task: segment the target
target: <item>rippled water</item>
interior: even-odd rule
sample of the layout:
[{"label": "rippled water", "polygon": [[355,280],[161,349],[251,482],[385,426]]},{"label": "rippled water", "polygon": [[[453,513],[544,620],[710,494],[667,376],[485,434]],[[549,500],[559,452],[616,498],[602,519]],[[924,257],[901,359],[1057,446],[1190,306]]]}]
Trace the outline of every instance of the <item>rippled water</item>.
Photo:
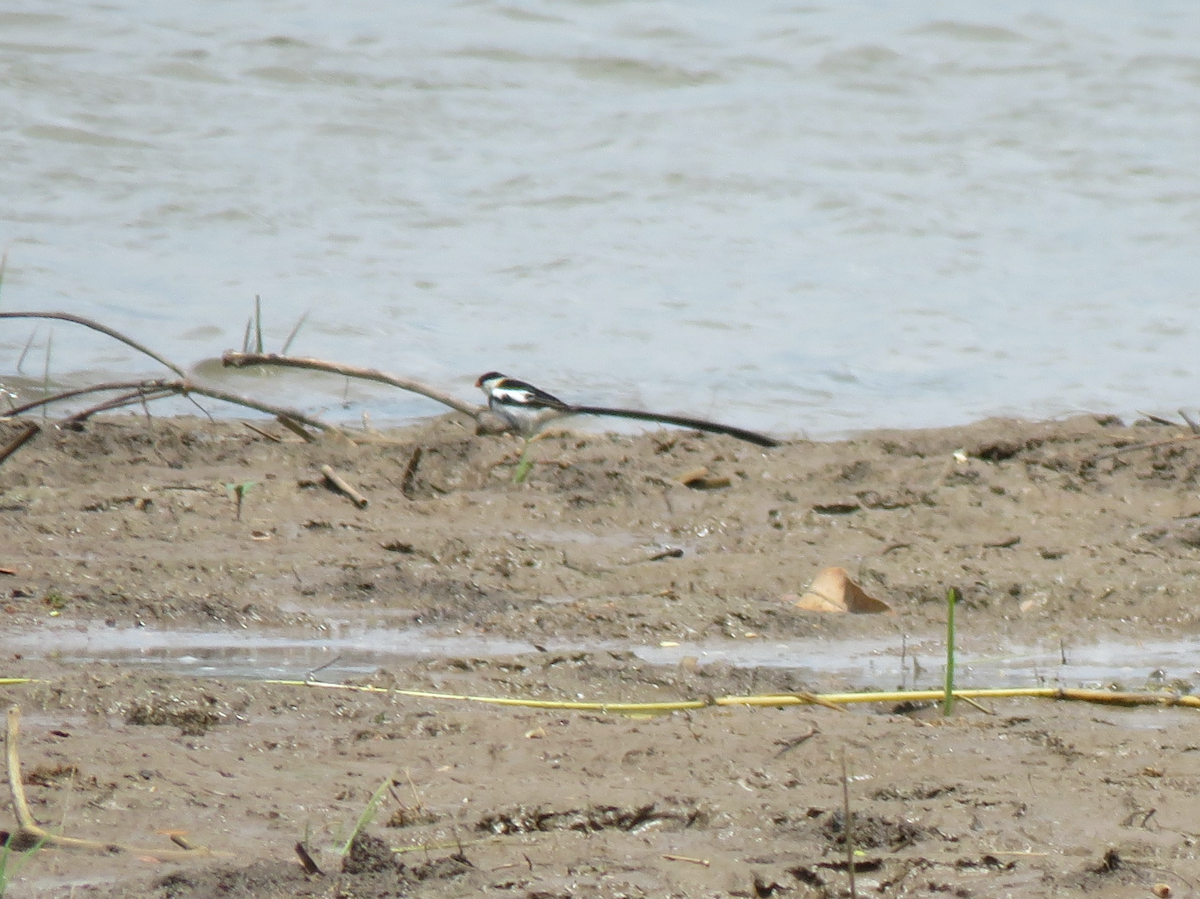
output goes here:
[{"label": "rippled water", "polygon": [[[566,0],[437,3],[293,2],[170,4],[117,0],[102,5],[11,0],[0,13],[0,244],[10,251],[0,308],[68,310],[102,319],[186,363],[238,345],[256,293],[265,303],[268,343],[276,349],[302,313],[311,312],[293,351],[388,369],[471,393],[474,376],[494,367],[534,380],[565,398],[711,415],[783,433],[827,434],[867,426],[945,424],[993,413],[1052,415],[1075,409],[1167,411],[1193,403],[1200,223],[1200,8],[1193,3],[995,4],[900,3],[756,4]],[[153,364],[100,337],[55,325],[50,367],[64,381],[155,371]],[[428,402],[355,387],[346,413],[368,407],[377,421],[437,413]],[[267,386],[240,382],[340,416],[343,384],[308,380]],[[0,383],[9,383],[35,325],[0,326]],[[40,379],[50,326],[39,326],[22,367]]]}]

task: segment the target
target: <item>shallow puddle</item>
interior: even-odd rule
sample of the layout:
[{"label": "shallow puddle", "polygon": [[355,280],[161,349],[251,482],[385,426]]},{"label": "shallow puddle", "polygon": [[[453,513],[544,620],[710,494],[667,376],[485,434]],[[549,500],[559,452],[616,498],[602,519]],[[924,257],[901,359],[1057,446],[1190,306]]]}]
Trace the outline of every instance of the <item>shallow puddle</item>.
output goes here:
[{"label": "shallow puddle", "polygon": [[[938,639],[904,641],[892,638],[773,641],[755,640],[639,645],[605,642],[590,645],[567,643],[535,644],[474,634],[440,632],[432,628],[398,629],[378,625],[343,625],[318,635],[259,630],[222,630],[114,628],[99,623],[82,627],[53,624],[0,637],[0,652],[32,659],[55,659],[68,663],[106,662],[152,666],[169,673],[212,677],[322,679],[359,677],[418,658],[480,658],[535,654],[541,652],[628,651],[647,662],[665,667],[682,665],[787,668],[796,671],[815,689],[874,689],[925,688],[941,686],[945,651]],[[964,648],[959,652],[956,683],[963,688],[1051,686],[1136,689],[1172,687],[1188,690],[1199,680],[1200,637],[1132,642],[1109,640],[1064,649],[1055,641],[1044,646],[1009,646],[1004,654],[986,655]]]}]

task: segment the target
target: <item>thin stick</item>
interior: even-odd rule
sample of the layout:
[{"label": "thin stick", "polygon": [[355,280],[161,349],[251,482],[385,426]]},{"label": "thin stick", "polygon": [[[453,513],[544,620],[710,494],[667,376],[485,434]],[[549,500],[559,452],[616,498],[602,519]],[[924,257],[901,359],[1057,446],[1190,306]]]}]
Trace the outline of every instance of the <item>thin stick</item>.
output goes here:
[{"label": "thin stick", "polygon": [[315,442],[317,438],[307,430],[297,421],[286,415],[281,415],[276,418],[281,425],[293,433],[299,436],[306,442],[311,443]]},{"label": "thin stick", "polygon": [[416,786],[409,769],[404,769],[405,776],[414,797],[415,808],[422,814],[429,814],[424,806]]},{"label": "thin stick", "polygon": [[0,312],[0,318],[27,318],[59,320],[78,324],[109,336],[152,358],[182,378],[187,378],[184,370],[132,338],[94,320],[68,313],[58,312]]},{"label": "thin stick", "polygon": [[2,449],[0,449],[0,465],[24,445],[40,432],[41,428],[37,423],[31,422],[26,422],[25,430],[19,434]]},{"label": "thin stick", "polygon": [[167,388],[161,388],[147,391],[139,389],[114,397],[69,416],[63,420],[63,424],[68,425],[80,424],[101,413],[140,404],[149,421],[150,417],[146,403],[176,395],[178,391]]},{"label": "thin stick", "polygon": [[281,349],[281,354],[286,355],[300,330],[307,320],[310,312],[306,311],[301,316],[286,339]]},{"label": "thin stick", "polygon": [[243,425],[260,436],[274,443],[282,443],[282,441],[279,437],[269,433],[255,426],[249,422],[243,422]]},{"label": "thin stick", "polygon": [[960,693],[958,696],[959,699],[983,713],[989,715],[995,715],[995,712],[987,708],[975,700]]},{"label": "thin stick", "polygon": [[1186,435],[1179,435],[1166,439],[1124,446],[1105,453],[1099,454],[1093,457],[1093,461],[1100,461],[1115,457],[1125,453],[1200,440],[1200,434],[1188,434]]},{"label": "thin stick", "polygon": [[841,753],[841,767],[843,794],[843,834],[846,851],[846,861],[849,880],[849,887],[851,899],[857,899],[855,863],[854,858],[853,827],[845,749],[843,745]]},{"label": "thin stick", "polygon": [[[49,333],[46,345],[43,378],[43,394],[50,394],[50,374],[52,353],[53,337],[53,330],[51,329]],[[46,410],[43,406],[43,422],[45,422]]]},{"label": "thin stick", "polygon": [[292,409],[262,402],[237,394],[209,386],[201,386],[189,381],[185,380],[180,383],[180,393],[203,396],[262,412],[274,416],[287,416],[317,430],[341,433],[339,429]]},{"label": "thin stick", "polygon": [[209,386],[199,385],[186,379],[173,381],[160,379],[141,381],[109,382],[89,387],[65,391],[20,406],[6,414],[5,418],[12,418],[34,409],[92,393],[122,390],[129,391],[124,397],[103,403],[98,406],[75,414],[68,420],[81,421],[98,412],[148,399],[158,399],[173,395],[189,396],[198,395],[252,409],[277,417],[285,416],[322,431],[338,431],[334,427],[297,411],[267,403]]},{"label": "thin stick", "polygon": [[340,364],[307,357],[292,357],[270,353],[245,353],[227,352],[222,355],[222,365],[237,368],[256,365],[270,365],[328,372],[354,378],[382,383],[424,396],[449,407],[461,413],[476,417],[486,410],[481,407],[463,401],[437,388],[412,379],[398,377],[378,370]]},{"label": "thin stick", "polygon": [[255,310],[254,314],[255,330],[255,348],[257,352],[262,353],[264,349],[262,330],[261,305],[261,295],[255,294]]},{"label": "thin stick", "polygon": [[161,379],[153,380],[106,382],[86,387],[68,390],[15,407],[6,413],[5,418],[14,418],[27,412],[40,407],[94,393],[133,389],[150,390],[163,387],[170,382]]},{"label": "thin stick", "polygon": [[37,335],[37,328],[36,326],[30,335],[16,361],[15,369],[18,375],[23,374],[23,368],[24,362],[30,350]]},{"label": "thin stick", "polygon": [[369,500],[339,475],[326,463],[320,469],[324,477],[331,485],[348,498],[360,509],[368,507]]}]

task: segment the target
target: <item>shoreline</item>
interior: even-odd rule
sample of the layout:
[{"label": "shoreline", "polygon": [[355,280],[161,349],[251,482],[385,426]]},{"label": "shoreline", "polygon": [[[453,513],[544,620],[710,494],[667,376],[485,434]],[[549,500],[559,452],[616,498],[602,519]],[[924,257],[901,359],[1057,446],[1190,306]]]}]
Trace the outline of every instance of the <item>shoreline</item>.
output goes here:
[{"label": "shoreline", "polygon": [[[1033,644],[1079,651],[1114,634],[1147,647],[1143,673],[1135,652],[1116,687],[1195,693],[1200,675],[1186,659],[1160,666],[1153,647],[1200,636],[1200,612],[1191,599],[1200,568],[1200,444],[1186,429],[1086,415],[1049,423],[991,419],[961,428],[873,432],[850,441],[794,441],[771,451],[691,431],[554,434],[531,444],[534,467],[525,484],[512,482],[520,441],[479,435],[449,417],[376,435],[305,442],[277,424],[119,416],[72,431],[47,428],[0,466],[1,676],[43,679],[0,689],[25,712],[21,761],[35,816],[73,836],[166,846],[159,830],[186,829],[188,842],[232,855],[159,864],[59,850],[38,852],[13,883],[17,895],[56,896],[70,882],[79,896],[207,897],[226,882],[248,897],[333,895],[336,880],[362,897],[487,895],[740,896],[772,882],[804,897],[839,891],[840,752],[848,758],[864,863],[894,883],[934,882],[981,897],[1036,892],[1099,897],[1200,876],[1192,850],[1195,710],[1098,708],[1030,699],[987,700],[987,714],[961,704],[945,724],[936,705],[766,709],[704,708],[649,719],[549,709],[505,709],[395,695],[363,695],[241,680],[170,675],[139,664],[64,660],[53,633],[214,633],[335,635],[374,620],[376,641],[413,632],[467,640],[437,653],[388,652],[381,668],[353,680],[393,688],[481,696],[663,701],[694,697],[857,689],[893,668],[925,686],[939,669],[948,586],[963,589],[957,629],[964,664]],[[397,781],[367,832],[391,847],[431,847],[323,877],[303,874],[291,847],[304,838],[327,873],[344,869],[333,851],[387,777]],[[817,571],[839,565],[895,614],[806,614],[792,605]],[[753,665],[668,653],[702,644],[812,648],[796,665]],[[878,644],[885,653],[851,658],[821,674],[820,651]],[[534,648],[514,653],[475,654],[471,641],[488,639]],[[328,485],[326,465],[368,500],[365,507]],[[1129,824],[1130,808],[1154,809],[1154,829]],[[648,662],[635,647],[660,647],[666,658]],[[1108,850],[1129,862],[1105,874]],[[0,444],[23,426],[0,422]],[[898,666],[895,644],[914,648]],[[1033,845],[1044,854],[1003,855]]]}]

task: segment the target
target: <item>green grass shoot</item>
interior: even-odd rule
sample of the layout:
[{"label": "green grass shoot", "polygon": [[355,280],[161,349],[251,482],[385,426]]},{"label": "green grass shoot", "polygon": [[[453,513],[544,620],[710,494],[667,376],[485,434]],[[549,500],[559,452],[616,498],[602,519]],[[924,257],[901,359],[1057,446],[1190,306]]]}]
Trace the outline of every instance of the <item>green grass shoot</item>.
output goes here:
[{"label": "green grass shoot", "polygon": [[27,849],[18,851],[13,848],[13,842],[18,839],[19,835],[11,832],[0,847],[0,899],[6,895],[12,879],[42,846],[46,839],[38,839],[36,843]]},{"label": "green grass shoot", "polygon": [[227,491],[235,501],[235,520],[240,521],[241,519],[243,505],[246,494],[256,485],[256,482],[249,481],[238,483],[226,483],[223,485]]},{"label": "green grass shoot", "polygon": [[339,850],[338,854],[344,856],[348,853],[355,838],[360,832],[372,822],[383,799],[390,789],[392,784],[391,777],[385,779],[375,791],[359,816],[351,833]]},{"label": "green grass shoot", "polygon": [[532,440],[526,440],[514,473],[513,482],[517,484],[521,484],[525,481],[533,467],[534,463],[529,457],[529,452]]},{"label": "green grass shoot", "polygon": [[956,587],[950,587],[947,592],[947,636],[946,645],[947,657],[945,671],[945,680],[943,704],[943,716],[952,716],[954,700],[955,654],[955,607],[961,599],[961,591]]}]

